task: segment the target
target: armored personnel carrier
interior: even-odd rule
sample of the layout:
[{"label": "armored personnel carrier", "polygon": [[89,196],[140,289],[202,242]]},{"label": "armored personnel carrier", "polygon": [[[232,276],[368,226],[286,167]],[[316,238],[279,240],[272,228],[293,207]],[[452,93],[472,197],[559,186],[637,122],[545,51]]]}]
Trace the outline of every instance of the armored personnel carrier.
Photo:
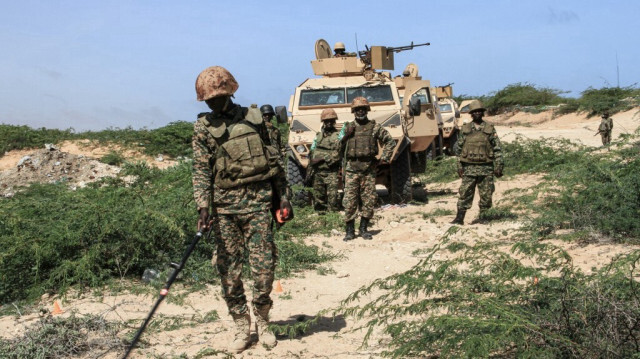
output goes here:
[{"label": "armored personnel carrier", "polygon": [[442,137],[442,149],[449,155],[453,155],[453,147],[457,141],[459,133],[463,123],[460,113],[458,105],[453,98],[452,84],[448,84],[448,85],[436,87],[436,95],[438,99],[439,107],[442,119],[441,133]]},{"label": "armored personnel carrier", "polygon": [[[411,179],[412,153],[425,152],[438,133],[438,117],[437,100],[428,80],[409,76],[393,80],[390,73],[384,70],[394,70],[394,53],[426,45],[422,44],[399,47],[374,46],[358,53],[334,56],[331,48],[325,40],[321,39],[316,42],[315,51],[316,59],[311,61],[314,74],[321,77],[307,79],[300,84],[290,98],[289,107],[291,114],[289,122],[287,174],[290,185],[302,184],[309,164],[309,149],[317,132],[321,129],[320,113],[326,108],[333,108],[339,116],[336,125],[339,130],[345,123],[354,119],[349,105],[355,97],[363,96],[369,101],[371,108],[368,117],[385,127],[397,143],[390,164],[378,166],[376,183],[384,185],[389,191],[391,200],[396,203],[409,201],[412,197]],[[402,87],[402,96],[397,88],[399,83]]]}]

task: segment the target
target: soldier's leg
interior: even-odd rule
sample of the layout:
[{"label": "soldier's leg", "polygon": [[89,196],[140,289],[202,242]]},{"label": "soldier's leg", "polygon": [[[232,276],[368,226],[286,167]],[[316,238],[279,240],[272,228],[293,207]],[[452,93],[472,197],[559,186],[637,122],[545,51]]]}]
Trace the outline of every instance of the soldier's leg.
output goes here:
[{"label": "soldier's leg", "polygon": [[609,145],[611,143],[611,139],[612,135],[611,132],[607,132],[606,135],[606,145]]},{"label": "soldier's leg", "polygon": [[245,238],[249,252],[249,261],[253,279],[253,297],[252,301],[254,314],[256,319],[256,329],[261,343],[270,347],[274,346],[277,342],[274,334],[268,329],[269,313],[272,306],[272,301],[270,297],[274,278],[274,273],[277,260],[277,249],[274,242],[270,226],[271,216],[269,211],[261,211],[244,215],[243,227]]},{"label": "soldier's leg", "polygon": [[238,225],[235,215],[218,214],[218,221],[214,221],[216,233],[216,239],[217,249],[216,266],[220,275],[223,297],[231,315],[241,315],[247,312],[246,298],[241,278],[244,258],[244,242],[242,230]]},{"label": "soldier's leg", "polygon": [[317,211],[325,211],[327,208],[327,188],[326,177],[325,173],[317,171],[314,175],[313,187],[314,205],[314,209]]},{"label": "soldier's leg", "polygon": [[601,139],[603,146],[606,145],[607,145],[607,137],[605,132],[601,132],[600,135],[601,133]]},{"label": "soldier's leg", "polygon": [[340,210],[339,196],[338,189],[338,171],[328,173],[326,178],[327,192],[328,201],[329,209],[336,212]]},{"label": "soldier's leg", "polygon": [[362,175],[361,180],[361,197],[362,201],[361,216],[365,218],[371,219],[373,217],[375,205],[376,205],[378,198],[375,186],[376,172],[375,168],[372,170],[368,171]]},{"label": "soldier's leg", "polygon": [[465,211],[471,208],[475,191],[477,176],[473,176],[463,175],[461,183],[459,190],[459,198],[457,204],[457,209]]},{"label": "soldier's leg", "polygon": [[360,179],[361,175],[359,173],[351,172],[345,172],[346,177],[345,184],[344,193],[343,204],[345,211],[345,222],[350,222],[355,220],[357,212],[360,195]]},{"label": "soldier's leg", "polygon": [[494,177],[495,176],[489,175],[485,176],[478,176],[478,190],[480,198],[479,207],[481,212],[492,207],[492,196],[495,190]]}]

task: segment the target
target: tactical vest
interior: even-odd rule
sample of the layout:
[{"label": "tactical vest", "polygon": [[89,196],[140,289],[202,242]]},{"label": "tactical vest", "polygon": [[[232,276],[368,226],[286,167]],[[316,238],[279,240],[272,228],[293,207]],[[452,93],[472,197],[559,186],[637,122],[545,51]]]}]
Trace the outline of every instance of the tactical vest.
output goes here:
[{"label": "tactical vest", "polygon": [[370,121],[365,125],[359,127],[356,123],[356,128],[352,137],[347,140],[347,158],[352,159],[363,159],[375,157],[378,153],[378,147],[376,139],[374,136],[375,121]]},{"label": "tactical vest", "polygon": [[489,140],[489,138],[494,131],[492,124],[485,123],[483,130],[474,130],[471,123],[463,124],[462,131],[465,139],[460,156],[460,161],[468,163],[491,163],[494,159],[494,155],[493,148]]},{"label": "tactical vest", "polygon": [[279,153],[271,146],[266,146],[262,140],[258,132],[248,124],[240,122],[231,126],[231,130],[228,136],[228,140],[218,147],[215,163],[215,178],[214,183],[219,187],[225,189],[270,178],[277,174],[281,170],[277,164]]},{"label": "tactical vest", "polygon": [[317,134],[315,141],[316,144],[313,153],[313,158],[323,158],[327,159],[316,167],[321,170],[329,170],[331,166],[339,162],[340,158],[339,150],[340,148],[340,144],[338,140],[338,131],[333,132],[327,136],[324,136],[322,131]]}]

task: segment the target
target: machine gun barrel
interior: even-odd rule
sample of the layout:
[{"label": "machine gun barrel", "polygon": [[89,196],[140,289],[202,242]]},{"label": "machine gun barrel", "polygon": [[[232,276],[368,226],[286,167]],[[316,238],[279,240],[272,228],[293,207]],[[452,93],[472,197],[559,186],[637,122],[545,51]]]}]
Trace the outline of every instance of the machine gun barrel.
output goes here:
[{"label": "machine gun barrel", "polygon": [[429,46],[431,44],[428,42],[420,44],[414,44],[412,41],[410,45],[395,47],[387,47],[387,53],[391,52],[395,52],[395,53],[408,50],[412,50],[415,47],[425,46]]}]

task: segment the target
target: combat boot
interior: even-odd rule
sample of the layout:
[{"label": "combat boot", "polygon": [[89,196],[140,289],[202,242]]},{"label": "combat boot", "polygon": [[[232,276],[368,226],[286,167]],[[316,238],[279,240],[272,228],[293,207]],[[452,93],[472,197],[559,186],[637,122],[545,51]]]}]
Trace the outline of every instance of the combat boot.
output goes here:
[{"label": "combat boot", "polygon": [[359,236],[366,240],[370,240],[372,239],[372,235],[368,230],[368,226],[370,219],[368,218],[362,217],[361,220],[359,230]]},{"label": "combat boot", "polygon": [[235,324],[235,329],[234,338],[229,345],[228,350],[232,353],[240,353],[245,350],[250,343],[250,330],[251,320],[248,312],[243,314],[232,314],[233,319]]},{"label": "combat boot", "polygon": [[268,328],[269,320],[268,314],[272,305],[263,305],[258,307],[254,306],[254,313],[256,320],[256,331],[258,335],[259,339],[259,343],[268,348],[273,348],[277,343],[276,337],[274,333]]},{"label": "combat boot", "polygon": [[458,209],[457,214],[454,220],[449,223],[454,224],[463,225],[464,223],[464,219],[466,212],[466,210],[460,209]]},{"label": "combat boot", "polygon": [[355,222],[356,221],[352,220],[348,222],[346,222],[346,234],[344,238],[343,237],[343,241],[349,241],[354,239],[355,237]]}]

